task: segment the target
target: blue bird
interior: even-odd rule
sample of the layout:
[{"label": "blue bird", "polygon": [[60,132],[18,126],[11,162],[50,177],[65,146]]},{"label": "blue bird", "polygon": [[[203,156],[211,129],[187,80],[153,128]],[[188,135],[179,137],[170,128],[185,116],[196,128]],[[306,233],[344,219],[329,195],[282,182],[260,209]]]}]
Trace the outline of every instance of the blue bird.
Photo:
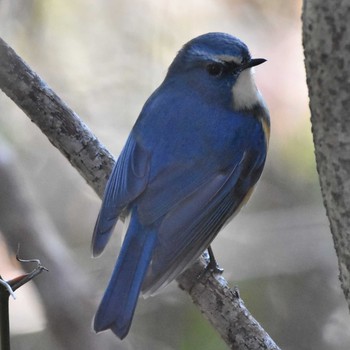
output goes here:
[{"label": "blue bird", "polygon": [[265,62],[263,58],[253,59],[244,43],[231,35],[220,33],[208,33],[193,39],[183,46],[171,64],[164,80],[146,102],[113,169],[107,184],[92,240],[92,253],[97,257],[104,249],[118,220],[129,222],[118,259],[109,283],[94,319],[94,328],[97,333],[110,328],[121,340],[128,334],[140,292],[152,294],[175,278],[201,255],[228,220],[233,217],[247,201],[262,172],[267,153],[270,123],[268,110],[254,82],[251,68]]}]

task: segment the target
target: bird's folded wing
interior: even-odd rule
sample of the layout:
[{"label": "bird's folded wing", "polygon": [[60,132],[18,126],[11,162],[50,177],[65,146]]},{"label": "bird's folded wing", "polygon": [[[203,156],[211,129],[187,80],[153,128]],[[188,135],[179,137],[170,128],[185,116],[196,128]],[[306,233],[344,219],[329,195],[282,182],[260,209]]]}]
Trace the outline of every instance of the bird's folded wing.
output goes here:
[{"label": "bird's folded wing", "polygon": [[128,204],[140,194],[145,188],[147,184],[150,165],[150,160],[149,153],[141,146],[136,141],[131,133],[114,167],[107,183],[102,204],[94,230],[92,241],[92,251],[94,256],[98,256],[103,250],[108,242],[119,216]]},{"label": "bird's folded wing", "polygon": [[[224,172],[219,172],[197,187],[193,192],[186,196],[172,207],[163,219],[158,231],[158,241],[143,287],[143,294],[153,294],[157,289],[173,280],[185,267],[196,259],[207,247],[228,218],[232,216],[239,207],[245,196],[257,180],[253,177],[251,181],[246,181],[250,174],[254,173],[259,163],[250,163],[251,158],[243,154],[241,159]],[[243,172],[245,176],[244,187],[236,191],[236,186]]]}]

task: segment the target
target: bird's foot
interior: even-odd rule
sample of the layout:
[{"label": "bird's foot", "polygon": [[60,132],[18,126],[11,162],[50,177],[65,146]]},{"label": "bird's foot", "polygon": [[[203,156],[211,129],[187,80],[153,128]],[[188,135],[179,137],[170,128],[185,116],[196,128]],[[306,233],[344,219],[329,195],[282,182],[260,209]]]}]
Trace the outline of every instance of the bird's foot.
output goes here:
[{"label": "bird's foot", "polygon": [[211,246],[209,246],[207,250],[208,252],[209,258],[209,262],[206,268],[206,270],[208,270],[212,272],[214,274],[222,274],[224,270],[224,269],[219,266],[213,253]]}]

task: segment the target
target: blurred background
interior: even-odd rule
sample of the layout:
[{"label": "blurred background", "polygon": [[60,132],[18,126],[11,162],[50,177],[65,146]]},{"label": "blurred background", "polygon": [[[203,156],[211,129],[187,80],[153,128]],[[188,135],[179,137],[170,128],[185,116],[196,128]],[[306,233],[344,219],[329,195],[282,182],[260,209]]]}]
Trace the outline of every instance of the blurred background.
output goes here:
[{"label": "blurred background", "polygon": [[[350,341],[350,319],[338,278],[337,262],[320,193],[315,165],[301,39],[301,0],[195,0],[177,1],[137,0],[0,0],[0,35],[53,89],[83,120],[116,157],[119,152],[146,99],[161,82],[171,61],[183,44],[195,36],[211,31],[229,32],[247,43],[253,56],[267,58],[267,62],[256,69],[256,81],[270,109],[272,126],[269,155],[263,176],[250,202],[216,239],[213,248],[220,265],[225,269],[224,276],[232,286],[238,286],[242,297],[250,311],[283,350],[348,349]],[[99,198],[38,129],[8,97],[0,92],[0,229],[2,233],[0,248],[0,274],[6,279],[17,276],[20,268],[13,259],[13,250],[19,240],[25,258],[38,257],[51,272],[39,276],[35,282],[17,292],[17,301],[11,301],[12,343],[14,349],[68,349],[70,344],[83,347],[81,339],[89,339],[90,345],[97,339],[100,349],[227,349],[225,344],[174,282],[154,298],[140,300],[129,336],[122,342],[107,333],[95,337],[90,328],[92,318],[114,265],[120,244],[120,238],[116,236],[101,259],[91,259],[90,240],[100,203]]]}]

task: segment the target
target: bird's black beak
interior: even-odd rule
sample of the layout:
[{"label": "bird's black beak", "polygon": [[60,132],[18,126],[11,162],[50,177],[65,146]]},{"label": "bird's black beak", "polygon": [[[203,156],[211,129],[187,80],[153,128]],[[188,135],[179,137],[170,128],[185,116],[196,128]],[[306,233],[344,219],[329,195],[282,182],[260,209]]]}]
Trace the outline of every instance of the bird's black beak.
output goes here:
[{"label": "bird's black beak", "polygon": [[243,70],[249,68],[259,65],[267,61],[265,60],[267,59],[261,58],[255,58],[257,59],[252,59],[243,66]]}]

